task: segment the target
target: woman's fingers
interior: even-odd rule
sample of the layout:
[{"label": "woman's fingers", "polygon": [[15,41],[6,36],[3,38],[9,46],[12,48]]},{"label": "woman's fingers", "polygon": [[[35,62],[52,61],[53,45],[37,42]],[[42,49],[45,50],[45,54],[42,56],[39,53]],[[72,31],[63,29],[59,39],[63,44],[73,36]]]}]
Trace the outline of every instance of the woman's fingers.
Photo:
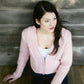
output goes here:
[{"label": "woman's fingers", "polygon": [[6,81],[11,82],[16,80],[20,77],[18,75],[11,74],[7,75],[6,77],[4,77],[3,81],[6,82]]},{"label": "woman's fingers", "polygon": [[13,77],[12,76],[11,74],[7,75],[3,80],[5,82]]},{"label": "woman's fingers", "polygon": [[10,83],[16,80],[16,78],[14,78],[10,80],[9,79],[9,83]]}]

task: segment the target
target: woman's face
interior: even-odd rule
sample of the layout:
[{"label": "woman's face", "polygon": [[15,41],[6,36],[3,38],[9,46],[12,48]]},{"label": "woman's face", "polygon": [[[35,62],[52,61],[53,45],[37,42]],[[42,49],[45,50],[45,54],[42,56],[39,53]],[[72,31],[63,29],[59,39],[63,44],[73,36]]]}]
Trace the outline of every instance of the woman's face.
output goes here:
[{"label": "woman's face", "polygon": [[55,13],[53,12],[46,12],[40,20],[41,21],[37,21],[37,25],[38,23],[40,25],[40,29],[43,31],[48,32],[53,32],[55,28],[57,23],[57,19]]}]

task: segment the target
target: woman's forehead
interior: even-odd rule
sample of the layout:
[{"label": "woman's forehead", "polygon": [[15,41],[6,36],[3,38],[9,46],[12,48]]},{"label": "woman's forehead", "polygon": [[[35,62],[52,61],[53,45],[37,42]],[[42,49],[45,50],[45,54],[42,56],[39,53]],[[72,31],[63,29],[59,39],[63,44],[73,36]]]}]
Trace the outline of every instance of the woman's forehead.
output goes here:
[{"label": "woman's forehead", "polygon": [[42,18],[46,19],[47,18],[51,18],[56,17],[55,13],[53,12],[46,12],[43,16]]}]

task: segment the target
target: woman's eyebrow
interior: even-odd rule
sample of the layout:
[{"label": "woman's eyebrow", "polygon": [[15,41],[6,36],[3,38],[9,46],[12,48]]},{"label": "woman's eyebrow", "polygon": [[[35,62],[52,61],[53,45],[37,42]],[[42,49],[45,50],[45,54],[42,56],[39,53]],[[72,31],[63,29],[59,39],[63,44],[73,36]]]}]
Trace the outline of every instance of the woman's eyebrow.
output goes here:
[{"label": "woman's eyebrow", "polygon": [[[43,18],[46,19],[51,19],[49,18]],[[57,17],[52,17],[55,18]]]},{"label": "woman's eyebrow", "polygon": [[46,19],[50,19],[48,18],[43,18]]}]

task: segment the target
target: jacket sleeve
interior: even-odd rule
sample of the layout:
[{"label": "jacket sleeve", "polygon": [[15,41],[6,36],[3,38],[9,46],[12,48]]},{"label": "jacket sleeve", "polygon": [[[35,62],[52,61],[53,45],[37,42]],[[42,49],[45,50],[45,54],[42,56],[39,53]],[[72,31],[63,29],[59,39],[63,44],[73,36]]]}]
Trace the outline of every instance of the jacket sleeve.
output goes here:
[{"label": "jacket sleeve", "polygon": [[64,79],[68,73],[72,64],[72,53],[73,55],[72,50],[72,37],[71,32],[68,32],[66,40],[66,42],[63,53],[61,58],[59,67],[58,68],[56,74],[51,82],[51,84],[61,84]]},{"label": "jacket sleeve", "polygon": [[20,48],[19,57],[18,58],[16,71],[13,73],[19,76],[21,76],[25,66],[29,58],[29,52],[27,40],[25,37],[27,37],[25,34],[24,30],[22,33],[21,39]]}]

